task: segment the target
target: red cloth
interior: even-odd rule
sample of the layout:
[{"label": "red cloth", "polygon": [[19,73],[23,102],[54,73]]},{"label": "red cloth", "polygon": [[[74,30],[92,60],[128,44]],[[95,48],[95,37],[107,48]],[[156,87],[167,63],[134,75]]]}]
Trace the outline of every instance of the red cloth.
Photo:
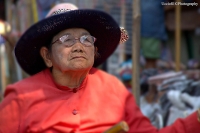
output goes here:
[{"label": "red cloth", "polygon": [[187,118],[178,120],[171,126],[163,129],[159,131],[151,125],[148,119],[144,117],[137,106],[131,93],[129,93],[122,83],[117,78],[102,71],[92,68],[89,74],[85,79],[79,88],[72,90],[66,87],[57,85],[52,78],[49,70],[47,69],[33,76],[8,86],[5,93],[5,98],[0,105],[0,132],[5,133],[17,133],[33,132],[58,133],[62,132],[66,133],[70,132],[83,133],[98,133],[106,130],[115,124],[123,120],[129,123],[131,133],[158,133],[156,132],[165,133],[200,133],[200,124],[197,120],[197,115],[193,114]]}]

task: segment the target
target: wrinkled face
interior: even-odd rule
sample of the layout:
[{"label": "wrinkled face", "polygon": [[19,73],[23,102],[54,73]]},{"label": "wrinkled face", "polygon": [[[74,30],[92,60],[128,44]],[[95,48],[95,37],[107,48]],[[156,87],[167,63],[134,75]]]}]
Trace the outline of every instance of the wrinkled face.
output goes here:
[{"label": "wrinkled face", "polygon": [[[60,69],[58,70],[65,72],[63,71],[75,70],[73,71],[82,70],[86,70],[90,69],[93,65],[94,64],[94,60],[95,50],[94,45],[90,46],[85,46],[80,42],[78,38],[85,35],[90,35],[90,33],[84,29],[80,28],[70,28],[72,29],[67,29],[59,33],[55,36],[54,37],[52,42],[56,42],[53,44],[52,45],[50,53],[50,59],[52,63],[53,69]],[[76,39],[73,46],[67,47],[64,43],[60,43],[57,41],[55,41],[64,35],[69,35],[74,38],[76,38]]]}]

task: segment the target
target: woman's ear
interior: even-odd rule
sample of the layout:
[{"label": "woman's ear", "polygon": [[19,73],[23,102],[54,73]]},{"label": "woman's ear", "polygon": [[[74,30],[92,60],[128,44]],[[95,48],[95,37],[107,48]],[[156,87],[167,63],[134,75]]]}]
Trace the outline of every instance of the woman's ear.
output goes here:
[{"label": "woman's ear", "polygon": [[95,55],[96,53],[98,50],[98,49],[95,45]]},{"label": "woman's ear", "polygon": [[100,54],[98,53],[98,49],[99,48],[95,47],[95,54],[94,52],[95,56],[94,55],[95,59],[98,58],[100,58]]},{"label": "woman's ear", "polygon": [[50,67],[48,68],[52,67],[52,62],[50,56],[51,58],[49,50],[45,47],[41,47],[40,51],[40,55],[41,55],[47,67]]}]

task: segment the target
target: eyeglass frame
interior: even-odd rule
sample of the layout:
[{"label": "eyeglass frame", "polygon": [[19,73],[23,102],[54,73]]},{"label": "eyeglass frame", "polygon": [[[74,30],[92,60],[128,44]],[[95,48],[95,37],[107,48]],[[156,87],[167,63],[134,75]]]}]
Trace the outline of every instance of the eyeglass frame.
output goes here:
[{"label": "eyeglass frame", "polygon": [[[89,46],[88,46],[81,41],[81,38],[85,37],[83,36],[87,36],[88,37],[89,36],[93,38],[94,42],[93,43],[89,42],[93,45],[90,46],[94,45],[94,44],[96,41],[97,40],[94,36],[88,35],[82,35],[82,36],[78,38],[73,37],[75,38],[73,38],[73,43],[69,46],[66,47],[71,47],[77,42],[74,40],[80,40],[78,41],[86,47],[91,47]],[[62,37],[67,36],[73,36],[69,34],[66,34],[62,36],[57,39],[53,42],[50,44],[52,45],[56,43],[58,41],[63,42],[60,44],[64,44],[64,41],[61,40]]]}]

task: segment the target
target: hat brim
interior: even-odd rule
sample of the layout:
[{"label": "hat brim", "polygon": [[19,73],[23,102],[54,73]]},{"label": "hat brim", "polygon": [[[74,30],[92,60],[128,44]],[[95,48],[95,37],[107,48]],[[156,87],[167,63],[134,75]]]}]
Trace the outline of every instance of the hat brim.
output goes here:
[{"label": "hat brim", "polygon": [[121,32],[119,27],[117,23],[111,16],[104,12],[96,10],[87,10],[81,9],[83,10],[76,10],[70,11],[60,14],[49,17],[42,20],[30,27],[21,37],[17,43],[15,47],[15,53],[17,61],[24,71],[31,75],[35,74],[41,71],[46,68],[46,66],[43,60],[40,55],[40,48],[43,46],[47,46],[50,44],[53,37],[54,36],[61,31],[70,28],[83,28],[87,30],[93,36],[97,38],[95,45],[98,49],[98,53],[100,54],[100,58],[96,58],[93,66],[96,67],[103,63],[114,51],[118,45],[120,40]]}]

